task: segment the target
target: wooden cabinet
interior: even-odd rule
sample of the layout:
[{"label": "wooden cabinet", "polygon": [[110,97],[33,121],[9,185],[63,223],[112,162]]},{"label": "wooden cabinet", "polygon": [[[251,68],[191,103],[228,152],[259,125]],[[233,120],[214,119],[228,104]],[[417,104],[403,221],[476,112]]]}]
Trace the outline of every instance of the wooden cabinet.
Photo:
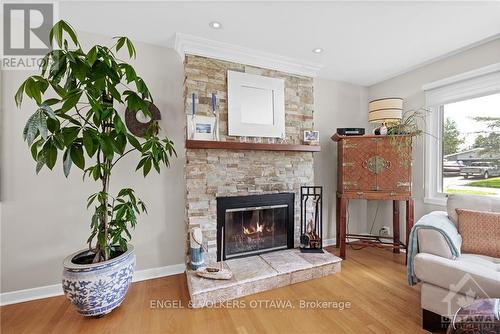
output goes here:
[{"label": "wooden cabinet", "polygon": [[400,195],[411,195],[411,138],[404,136],[391,137],[387,136],[341,136],[335,135],[331,138],[338,142],[338,186],[337,191],[343,193],[353,192],[356,193],[369,193],[373,192]]},{"label": "wooden cabinet", "polygon": [[[372,135],[360,136],[340,136],[336,134],[331,138],[338,143],[338,175],[337,198],[337,245],[340,249],[341,256],[345,258],[345,238],[352,236],[359,239],[372,239],[380,243],[380,236],[363,236],[346,234],[346,215],[348,200],[353,199],[382,200],[393,200],[393,242],[389,243],[395,253],[399,253],[399,247],[406,247],[410,230],[413,224],[413,201],[411,197],[412,188],[411,179],[412,172],[411,143],[411,138],[407,136],[376,136]],[[400,243],[399,226],[399,201],[406,201],[406,244]]]}]

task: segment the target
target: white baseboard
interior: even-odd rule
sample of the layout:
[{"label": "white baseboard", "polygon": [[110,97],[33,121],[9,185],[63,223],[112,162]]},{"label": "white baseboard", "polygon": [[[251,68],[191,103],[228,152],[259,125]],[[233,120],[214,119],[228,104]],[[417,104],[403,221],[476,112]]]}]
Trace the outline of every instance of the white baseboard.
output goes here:
[{"label": "white baseboard", "polygon": [[334,238],[330,238],[332,239],[324,239],[323,241],[323,245],[324,247],[329,246],[336,245],[336,239]]},{"label": "white baseboard", "polygon": [[135,271],[132,282],[137,282],[157,278],[178,274],[180,274],[184,272],[186,268],[184,262],[179,264],[172,265],[161,267],[153,268]]},{"label": "white baseboard", "polygon": [[0,306],[24,302],[33,300],[46,298],[50,297],[59,296],[63,294],[63,292],[61,284],[55,284],[51,285],[33,288],[2,293],[0,295]]},{"label": "white baseboard", "polygon": [[[63,292],[61,284],[56,284],[34,288],[1,293],[0,296],[0,306],[18,303],[51,297],[63,295]],[[136,282],[183,273],[185,270],[185,264],[178,264],[161,267],[147,269],[135,271],[132,282]]]},{"label": "white baseboard", "polygon": [[[0,296],[0,306],[18,303],[40,299],[63,295],[61,284],[56,284],[34,288],[1,293]],[[132,282],[136,282],[168,276],[183,273],[185,270],[185,264],[182,263],[178,264],[161,267],[146,269],[135,271]],[[335,245],[336,241],[335,238],[323,240],[323,246],[328,246]]]}]

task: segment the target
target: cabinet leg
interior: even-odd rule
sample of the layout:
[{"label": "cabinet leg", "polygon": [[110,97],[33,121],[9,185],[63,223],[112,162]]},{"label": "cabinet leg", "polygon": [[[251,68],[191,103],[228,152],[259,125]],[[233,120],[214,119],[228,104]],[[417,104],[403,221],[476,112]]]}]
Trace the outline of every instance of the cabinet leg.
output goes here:
[{"label": "cabinet leg", "polygon": [[413,199],[410,199],[406,201],[406,244],[407,254],[406,263],[408,260],[408,250],[409,236],[414,223],[414,204]]},{"label": "cabinet leg", "polygon": [[400,215],[399,208],[399,201],[395,200],[393,200],[393,240],[394,246],[398,246],[393,248],[393,253],[400,253],[399,242],[400,244],[400,224],[399,213]]},{"label": "cabinet leg", "polygon": [[340,238],[339,242],[340,246],[340,257],[343,259],[347,258],[346,257],[346,225],[346,218],[347,204],[347,200],[341,197],[340,200],[340,223],[339,230]]},{"label": "cabinet leg", "polygon": [[335,247],[338,248],[340,247],[340,209],[341,211],[340,204],[340,197],[336,196],[336,242]]}]

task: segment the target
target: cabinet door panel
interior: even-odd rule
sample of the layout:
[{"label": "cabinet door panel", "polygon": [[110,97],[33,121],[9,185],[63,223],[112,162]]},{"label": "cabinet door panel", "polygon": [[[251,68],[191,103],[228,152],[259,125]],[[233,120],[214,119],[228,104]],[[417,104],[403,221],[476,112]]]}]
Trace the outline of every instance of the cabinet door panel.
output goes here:
[{"label": "cabinet door panel", "polygon": [[358,138],[352,139],[345,139],[342,148],[342,157],[343,187],[340,191],[372,191],[376,189],[376,175],[368,170],[366,164],[369,158],[374,155],[377,149],[377,143],[370,138]]},{"label": "cabinet door panel", "polygon": [[378,190],[383,191],[401,192],[408,193],[411,191],[411,140],[405,137],[391,138],[387,137],[380,141],[377,146],[377,155],[385,161],[386,168],[381,172],[377,174],[377,182]]}]

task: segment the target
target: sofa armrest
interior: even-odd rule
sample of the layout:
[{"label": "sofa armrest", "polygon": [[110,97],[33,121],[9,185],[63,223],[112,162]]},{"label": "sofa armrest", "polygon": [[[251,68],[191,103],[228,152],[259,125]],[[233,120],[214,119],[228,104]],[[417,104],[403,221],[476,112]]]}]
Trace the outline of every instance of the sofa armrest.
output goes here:
[{"label": "sofa armrest", "polygon": [[[431,229],[420,229],[417,231],[418,249],[418,253],[426,253],[450,259],[454,258],[450,247],[442,233],[437,230]],[[425,217],[426,219],[425,225],[433,226],[434,225],[443,227],[447,224],[450,228],[447,229],[448,236],[453,240],[458,240],[458,247],[461,248],[462,239],[458,232],[455,225],[448,217],[446,212],[442,211],[435,211]]]}]

